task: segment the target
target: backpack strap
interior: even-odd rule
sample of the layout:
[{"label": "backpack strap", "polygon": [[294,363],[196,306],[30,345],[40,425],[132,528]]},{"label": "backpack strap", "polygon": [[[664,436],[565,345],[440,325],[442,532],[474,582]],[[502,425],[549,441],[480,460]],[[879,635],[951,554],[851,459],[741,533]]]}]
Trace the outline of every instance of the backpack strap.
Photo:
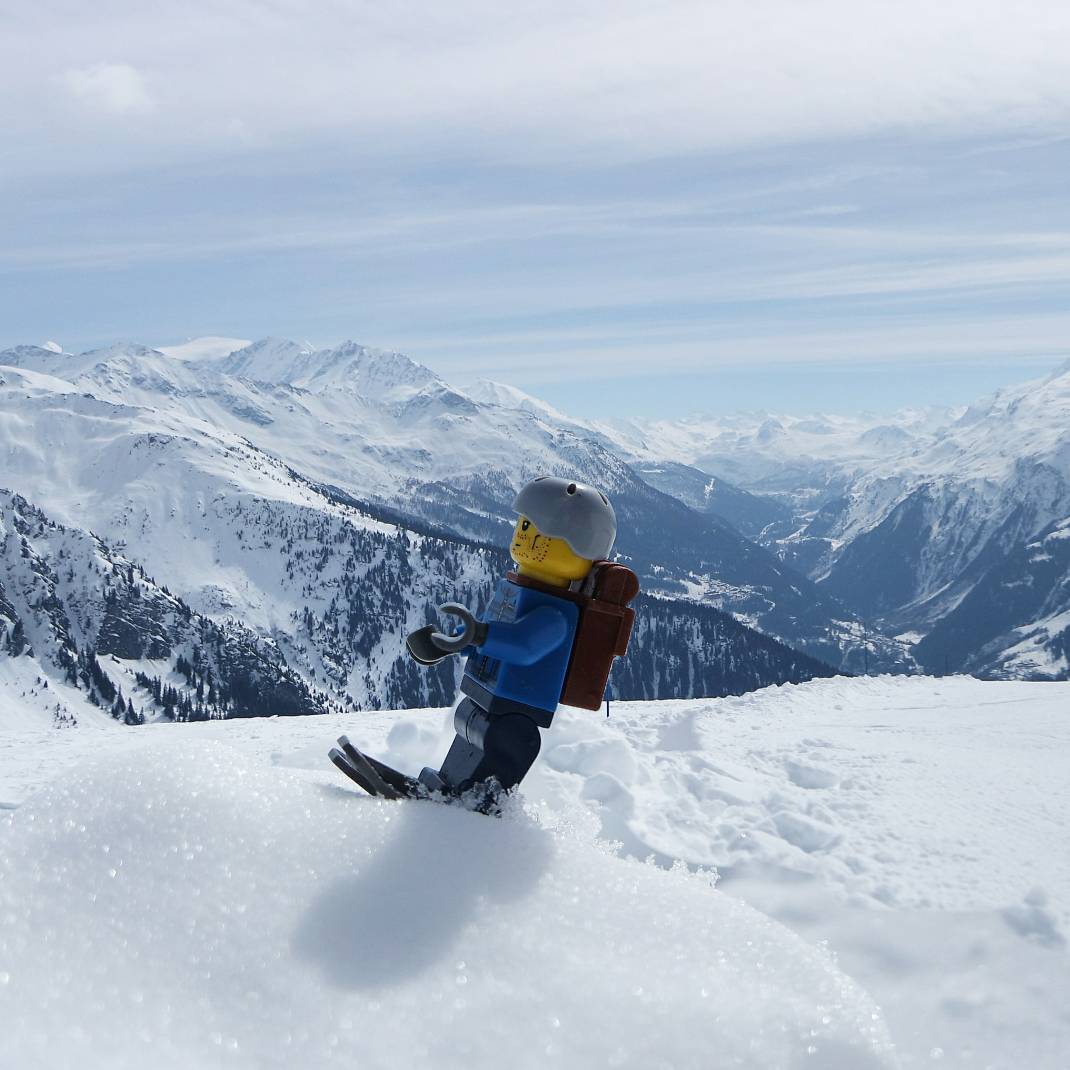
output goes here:
[{"label": "backpack strap", "polygon": [[532,589],[570,601],[582,607],[589,599],[579,590],[573,590],[569,587],[560,587],[545,583],[532,577],[523,575],[515,571],[510,571],[505,575],[508,581],[519,586]]},{"label": "backpack strap", "polygon": [[[626,607],[638,594],[640,585],[636,574],[628,567],[615,562],[600,561],[595,563],[584,584],[585,592],[590,599]],[[586,591],[588,585],[592,588]]]}]

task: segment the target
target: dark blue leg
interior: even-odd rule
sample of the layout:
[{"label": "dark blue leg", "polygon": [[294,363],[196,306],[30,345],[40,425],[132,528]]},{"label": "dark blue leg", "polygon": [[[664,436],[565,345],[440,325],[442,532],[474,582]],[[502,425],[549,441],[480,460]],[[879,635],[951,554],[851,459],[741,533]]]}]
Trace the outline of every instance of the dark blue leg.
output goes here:
[{"label": "dark blue leg", "polygon": [[460,794],[481,783],[494,779],[505,792],[519,784],[537,757],[542,743],[538,726],[525,714],[505,712],[490,714],[466,697],[459,705],[455,714],[456,737],[439,771],[425,769],[419,778],[426,786],[452,794]]}]

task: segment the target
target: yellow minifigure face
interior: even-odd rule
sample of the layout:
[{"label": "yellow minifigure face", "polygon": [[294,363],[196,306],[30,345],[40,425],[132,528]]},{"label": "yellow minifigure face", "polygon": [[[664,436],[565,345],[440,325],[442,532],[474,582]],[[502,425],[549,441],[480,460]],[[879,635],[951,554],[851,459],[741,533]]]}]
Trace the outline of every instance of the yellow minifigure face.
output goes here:
[{"label": "yellow minifigure face", "polygon": [[592,567],[593,561],[578,556],[564,540],[543,535],[528,518],[521,516],[516,525],[510,550],[511,556],[518,566],[520,574],[557,586],[567,586],[570,582],[585,578]]}]

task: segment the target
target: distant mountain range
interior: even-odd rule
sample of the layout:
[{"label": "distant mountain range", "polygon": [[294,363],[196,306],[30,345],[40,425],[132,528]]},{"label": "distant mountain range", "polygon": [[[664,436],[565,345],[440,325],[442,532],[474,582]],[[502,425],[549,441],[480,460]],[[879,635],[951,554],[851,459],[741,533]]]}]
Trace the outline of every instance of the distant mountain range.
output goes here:
[{"label": "distant mountain range", "polygon": [[[743,491],[782,512],[755,514],[751,504],[736,526],[875,627],[908,643],[919,666],[930,672],[969,672],[985,676],[1065,679],[1070,673],[1070,568],[1065,542],[1070,520],[1070,367],[1069,363],[1048,376],[1002,390],[964,409],[907,411],[891,417],[777,417],[765,414],[653,423],[626,428],[617,439],[617,451],[635,464],[695,467],[708,476],[728,477]],[[684,499],[696,492],[680,479],[671,487],[660,484]]]},{"label": "distant mountain range", "polygon": [[[0,351],[0,485],[9,491],[0,575],[0,651],[11,647],[16,618],[38,654],[63,669],[61,630],[42,634],[40,599],[63,602],[67,617],[89,623],[70,632],[72,657],[93,655],[153,713],[160,705],[136,677],[158,678],[196,712],[205,666],[190,673],[194,645],[204,658],[206,628],[222,629],[224,646],[244,643],[275,668],[249,684],[239,667],[237,692],[268,708],[285,692],[296,711],[347,706],[443,705],[453,696],[455,665],[427,675],[400,656],[403,633],[429,619],[434,604],[457,593],[478,604],[503,568],[514,489],[541,472],[572,473],[607,490],[619,514],[618,552],[640,575],[646,597],[635,650],[615,680],[620,697],[686,697],[720,693],[832,671],[966,671],[999,676],[1065,677],[1070,613],[1065,546],[1070,514],[1070,370],[1005,392],[962,412],[928,410],[881,418],[742,416],[650,422],[577,420],[506,384],[483,381],[462,390],[401,354],[346,343],[324,350],[275,338],[244,345],[211,338],[161,350],[129,343],[78,355],[33,345]],[[102,598],[127,597],[91,576],[131,568],[183,606],[167,630],[167,655],[133,658],[101,648]],[[15,551],[16,513],[98,547],[82,586],[97,594],[71,608],[65,595],[28,594]],[[227,714],[239,712],[233,685],[213,691]],[[56,560],[30,540],[32,552],[59,576]],[[225,659],[211,663],[214,678],[233,677]]]},{"label": "distant mountain range", "polygon": [[[679,697],[725,693],[832,672],[820,655],[842,663],[863,624],[728,525],[652,488],[597,438],[524,408],[477,400],[404,357],[348,344],[324,352],[270,339],[231,353],[166,353],[132,344],[75,356],[40,346],[0,352],[0,449],[7,506],[0,516],[0,651],[39,658],[43,667],[110,707],[121,690],[135,716],[279,713],[348,707],[443,705],[454,695],[457,665],[419,671],[403,654],[403,634],[429,620],[436,603],[456,596],[479,606],[508,562],[502,547],[511,525],[509,504],[516,486],[540,471],[571,471],[611,491],[621,517],[621,550],[642,574],[646,590],[632,652],[613,680],[617,697]],[[150,617],[123,609],[128,626],[120,644],[105,623],[114,604],[142,608],[163,598]],[[263,661],[257,673],[241,658],[216,658],[219,644],[244,644]],[[799,652],[778,639],[793,628],[801,638]],[[70,564],[68,543],[91,548]],[[20,561],[39,560],[32,585]],[[747,626],[746,617],[769,623],[763,634]],[[73,587],[40,577],[71,575]],[[62,532],[40,544],[37,532]]]}]

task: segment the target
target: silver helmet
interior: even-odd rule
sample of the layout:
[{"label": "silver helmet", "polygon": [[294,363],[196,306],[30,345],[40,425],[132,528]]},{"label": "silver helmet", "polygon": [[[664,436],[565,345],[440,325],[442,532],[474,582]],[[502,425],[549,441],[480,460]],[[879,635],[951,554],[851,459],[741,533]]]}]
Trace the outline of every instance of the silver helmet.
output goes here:
[{"label": "silver helmet", "polygon": [[588,560],[599,560],[607,558],[612,548],[616,533],[616,519],[614,511],[605,494],[591,486],[555,476],[541,476],[524,486],[513,502],[513,509],[533,522],[541,534],[564,540],[577,555]]}]

